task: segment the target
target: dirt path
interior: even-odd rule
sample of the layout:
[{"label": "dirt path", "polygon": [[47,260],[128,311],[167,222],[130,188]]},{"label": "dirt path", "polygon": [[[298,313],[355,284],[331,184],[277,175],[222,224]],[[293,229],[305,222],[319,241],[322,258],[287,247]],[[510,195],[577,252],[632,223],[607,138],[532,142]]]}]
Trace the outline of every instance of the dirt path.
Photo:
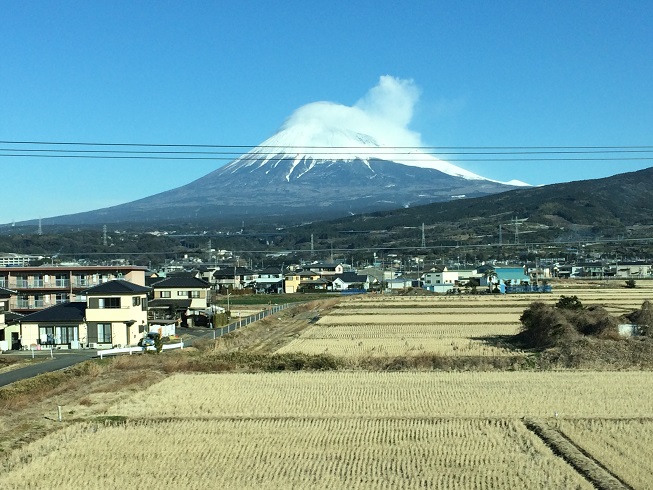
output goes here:
[{"label": "dirt path", "polygon": [[223,337],[216,342],[216,351],[221,352],[243,351],[261,354],[270,354],[287,344],[300,335],[305,329],[310,327],[315,321],[334,307],[341,299],[335,298],[323,301],[313,301],[283,310],[277,314],[273,315]]}]

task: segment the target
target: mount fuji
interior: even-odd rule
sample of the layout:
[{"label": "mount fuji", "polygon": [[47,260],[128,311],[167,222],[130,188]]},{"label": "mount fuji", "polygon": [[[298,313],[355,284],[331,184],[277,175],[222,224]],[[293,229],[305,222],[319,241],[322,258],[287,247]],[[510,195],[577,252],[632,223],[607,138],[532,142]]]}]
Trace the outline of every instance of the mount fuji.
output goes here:
[{"label": "mount fuji", "polygon": [[98,210],[45,219],[46,224],[87,224],[129,222],[219,222],[249,220],[280,222],[327,219],[348,215],[408,207],[436,202],[494,194],[528,185],[518,181],[500,182],[486,178],[434,157],[419,148],[389,146],[371,136],[345,128],[326,125],[316,119],[298,124],[286,125],[276,134],[237,159],[190,183],[174,189],[132,202]]}]

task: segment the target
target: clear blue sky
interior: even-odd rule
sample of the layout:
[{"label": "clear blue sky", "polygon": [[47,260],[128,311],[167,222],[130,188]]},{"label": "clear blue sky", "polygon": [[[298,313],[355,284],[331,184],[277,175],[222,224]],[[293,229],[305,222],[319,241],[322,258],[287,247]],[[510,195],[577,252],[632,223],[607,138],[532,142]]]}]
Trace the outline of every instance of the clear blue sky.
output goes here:
[{"label": "clear blue sky", "polygon": [[[58,1],[3,2],[0,18],[0,140],[21,141],[241,145],[255,146],[274,133],[297,108],[314,101],[330,101],[352,106],[386,75],[413,81],[421,93],[407,128],[419,134],[424,145],[449,147],[508,146],[653,146],[653,3],[645,1],[418,1],[406,3],[385,1],[140,1]],[[0,223],[83,211],[134,200],[190,182],[220,166],[224,161],[108,160],[23,157],[0,157],[5,182],[5,199],[0,211]],[[497,162],[454,162],[459,166],[496,180],[518,179],[535,185],[605,176],[652,166],[652,159],[644,160],[507,163]],[[2,155],[16,147],[2,143]],[[621,155],[650,157],[653,153]]]}]

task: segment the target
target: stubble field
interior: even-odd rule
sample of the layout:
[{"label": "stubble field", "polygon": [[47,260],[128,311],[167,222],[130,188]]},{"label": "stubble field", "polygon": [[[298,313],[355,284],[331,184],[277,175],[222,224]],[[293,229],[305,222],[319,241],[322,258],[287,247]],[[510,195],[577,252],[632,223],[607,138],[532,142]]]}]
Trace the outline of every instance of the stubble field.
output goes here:
[{"label": "stubble field", "polygon": [[[644,371],[557,371],[451,372],[425,371],[379,372],[347,370],[319,372],[176,374],[111,405],[103,413],[104,423],[90,417],[13,452],[4,464],[2,488],[207,488],[324,488],[341,489],[450,488],[454,489],[549,488],[652,488],[653,466],[649,448],[653,438],[653,376]],[[640,307],[652,289],[568,289],[544,296],[390,298],[375,296],[347,299],[305,329],[276,352],[324,353],[345,356],[411,355],[417,345],[424,351],[451,356],[505,355],[510,351],[485,340],[517,332],[519,314],[533,301],[556,302],[560,294],[578,295],[584,304],[603,304],[615,314]]]}]

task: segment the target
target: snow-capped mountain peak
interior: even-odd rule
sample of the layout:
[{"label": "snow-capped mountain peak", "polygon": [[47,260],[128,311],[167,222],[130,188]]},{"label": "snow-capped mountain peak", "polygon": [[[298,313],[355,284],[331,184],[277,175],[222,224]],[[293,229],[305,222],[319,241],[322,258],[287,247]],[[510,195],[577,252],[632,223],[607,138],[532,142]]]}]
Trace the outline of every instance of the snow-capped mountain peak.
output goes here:
[{"label": "snow-capped mountain peak", "polygon": [[[224,172],[235,172],[241,169],[252,170],[291,162],[285,177],[288,182],[291,177],[297,178],[296,169],[301,163],[303,174],[324,163],[360,161],[367,164],[374,160],[381,160],[409,166],[435,170],[451,176],[471,180],[484,180],[492,182],[502,183],[479,175],[435,157],[415,147],[393,147],[378,141],[372,136],[346,129],[323,125],[320,121],[312,120],[302,124],[285,127],[258,146],[224,167]],[[506,185],[528,185],[520,182],[512,181]]]}]

